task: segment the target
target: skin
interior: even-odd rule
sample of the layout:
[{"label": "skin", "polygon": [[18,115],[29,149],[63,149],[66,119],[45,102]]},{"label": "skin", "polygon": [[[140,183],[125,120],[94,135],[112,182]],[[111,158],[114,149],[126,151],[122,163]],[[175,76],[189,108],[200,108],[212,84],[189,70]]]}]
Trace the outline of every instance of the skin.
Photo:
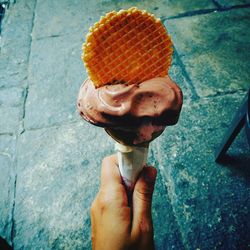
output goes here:
[{"label": "skin", "polygon": [[128,200],[125,187],[120,176],[116,155],[112,155],[104,159],[102,165],[100,189],[91,207],[92,244],[93,250],[140,250],[145,249],[150,250],[154,250],[153,231],[153,227],[151,211],[152,197],[157,172],[155,168],[151,167],[145,167],[136,182],[132,198],[133,203],[132,207],[128,207]]}]

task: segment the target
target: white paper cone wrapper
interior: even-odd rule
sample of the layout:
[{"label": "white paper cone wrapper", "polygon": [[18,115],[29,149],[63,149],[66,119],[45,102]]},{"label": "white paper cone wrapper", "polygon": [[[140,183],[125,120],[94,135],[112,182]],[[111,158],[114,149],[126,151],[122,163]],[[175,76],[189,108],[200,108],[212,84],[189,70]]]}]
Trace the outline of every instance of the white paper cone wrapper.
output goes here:
[{"label": "white paper cone wrapper", "polygon": [[115,147],[117,151],[118,157],[118,161],[120,173],[123,180],[128,189],[128,190],[132,190],[134,187],[135,182],[139,174],[143,168],[146,164],[147,163],[148,147],[147,147],[125,146],[116,142]]}]

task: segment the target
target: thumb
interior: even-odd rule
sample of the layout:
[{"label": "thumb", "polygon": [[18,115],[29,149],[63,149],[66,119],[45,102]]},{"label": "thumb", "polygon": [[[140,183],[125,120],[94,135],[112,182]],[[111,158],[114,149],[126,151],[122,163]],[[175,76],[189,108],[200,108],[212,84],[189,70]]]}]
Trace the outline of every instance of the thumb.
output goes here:
[{"label": "thumb", "polygon": [[145,233],[151,233],[153,229],[152,222],[151,210],[152,198],[157,172],[155,168],[153,167],[144,167],[144,168],[140,176],[135,185],[133,195],[133,214],[132,231],[132,235],[134,230],[135,235],[136,234]]}]

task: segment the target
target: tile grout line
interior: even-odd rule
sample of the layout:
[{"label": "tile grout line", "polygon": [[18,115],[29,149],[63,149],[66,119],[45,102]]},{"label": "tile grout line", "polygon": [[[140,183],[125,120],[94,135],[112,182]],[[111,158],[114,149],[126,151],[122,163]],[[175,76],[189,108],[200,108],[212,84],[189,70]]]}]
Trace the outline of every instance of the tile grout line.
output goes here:
[{"label": "tile grout line", "polygon": [[224,12],[237,9],[241,9],[250,8],[250,4],[238,5],[231,6],[227,7],[224,7],[220,5],[215,1],[213,1],[214,5],[216,6],[215,8],[199,10],[192,11],[188,11],[180,14],[175,15],[177,16],[172,16],[168,17],[164,16],[161,17],[161,21],[163,22],[167,20],[178,19],[182,18],[189,17],[197,16],[211,13],[216,12]]},{"label": "tile grout line", "polygon": [[1,2],[0,5],[0,36],[1,38],[1,34],[2,28],[1,30],[2,22],[2,21],[5,15],[6,8],[10,7],[9,6],[9,2],[7,1],[3,1],[5,2]]},{"label": "tile grout line", "polygon": [[[8,3],[6,7],[1,14],[1,11],[0,14],[0,56],[1,54],[3,44],[1,40],[2,36],[1,37],[2,32],[2,28],[3,22],[4,19],[8,19],[8,16],[6,14],[6,9],[10,8],[9,7],[9,5]],[[0,4],[1,5],[5,4],[4,2]],[[0,88],[1,90],[1,86]]]},{"label": "tile grout line", "polygon": [[[26,103],[29,91],[29,84],[27,84],[27,85],[24,89],[24,98],[22,106],[22,116],[21,125],[20,123],[21,129],[20,134],[24,133],[25,132],[24,123],[25,116],[26,112],[25,107],[26,107]],[[29,64],[29,59],[28,62]]]},{"label": "tile grout line", "polygon": [[73,120],[72,121],[64,122],[58,123],[60,124],[56,124],[49,126],[37,127],[33,127],[25,129],[25,131],[36,131],[44,129],[56,129],[60,128],[64,126],[67,126],[73,124],[82,124],[83,122],[84,121]]},{"label": "tile grout line", "polygon": [[189,75],[186,70],[185,66],[182,61],[180,57],[176,47],[174,45],[174,52],[176,56],[176,59],[177,63],[180,67],[184,77],[187,81],[188,85],[188,87],[190,87],[192,95],[191,98],[192,100],[196,100],[200,99],[200,98],[194,86],[190,77],[189,76]]},{"label": "tile grout line", "polygon": [[5,135],[9,136],[13,136],[15,134],[11,132],[2,132],[1,134],[0,132],[0,136],[7,136]]},{"label": "tile grout line", "polygon": [[[17,178],[17,173],[18,153],[18,143],[19,135],[23,133],[25,131],[23,123],[24,122],[25,112],[25,107],[28,94],[29,86],[28,82],[27,85],[25,88],[25,94],[22,107],[23,108],[22,112],[23,112],[22,116],[22,120],[21,123],[22,129],[21,133],[19,132],[16,133],[15,155],[15,156],[13,164],[13,173],[12,173],[14,181],[14,187],[12,197],[13,200],[11,212],[11,239],[10,239],[12,246],[13,250],[15,248],[14,244],[15,230],[15,221],[14,217],[15,209],[16,190]],[[37,0],[35,0],[34,8],[33,10],[33,14],[31,22],[32,24],[30,32],[30,48],[28,53],[27,72],[28,72],[30,58],[32,41],[32,34],[34,26],[35,20],[35,13],[37,4]]]},{"label": "tile grout line", "polygon": [[230,95],[239,94],[243,94],[247,92],[248,91],[247,89],[239,88],[239,89],[224,91],[225,92],[217,91],[215,94],[211,95],[204,96],[201,98],[206,99],[221,97],[224,97]]},{"label": "tile grout line", "polygon": [[210,9],[199,10],[184,12],[185,13],[178,14],[175,16],[166,17],[166,16],[161,17],[161,21],[163,22],[167,20],[178,19],[188,17],[198,16],[200,15],[207,14],[218,11],[220,10],[216,8],[214,8]]},{"label": "tile grout line", "polygon": [[[15,140],[15,145],[14,149],[15,155],[14,153],[13,158],[11,157],[10,156],[11,162],[10,177],[8,194],[9,194],[10,199],[9,204],[10,208],[8,221],[10,224],[10,237],[9,235],[10,244],[13,246],[12,234],[14,222],[13,217],[13,210],[15,201],[15,197],[16,179],[16,173],[15,169],[16,159],[16,150],[17,140],[17,136],[16,132],[11,132],[13,133],[1,133],[0,135],[8,135],[12,136]],[[8,21],[9,15],[9,13],[5,16]],[[2,48],[2,46],[0,49],[0,53]],[[12,189],[12,184],[13,186],[13,192]],[[11,6],[8,6],[8,10],[9,8]],[[13,3],[12,8],[14,5]]]},{"label": "tile grout line", "polygon": [[218,0],[212,0],[212,3],[219,9],[223,8],[222,7],[217,1]]}]

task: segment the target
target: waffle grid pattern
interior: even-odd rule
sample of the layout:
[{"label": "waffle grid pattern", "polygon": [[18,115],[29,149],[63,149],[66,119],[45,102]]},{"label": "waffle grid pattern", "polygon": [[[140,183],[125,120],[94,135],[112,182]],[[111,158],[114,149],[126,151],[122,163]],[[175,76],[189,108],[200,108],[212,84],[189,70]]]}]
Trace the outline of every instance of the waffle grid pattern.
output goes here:
[{"label": "waffle grid pattern", "polygon": [[102,17],[98,23],[91,27],[87,36],[86,41],[83,45],[83,53],[82,58],[90,78],[97,88],[106,84],[121,83],[132,84],[139,83],[154,77],[166,76],[171,62],[171,56],[173,51],[172,46],[172,42],[160,20],[155,18],[153,15],[134,7],[127,10],[122,10],[118,12],[111,12]]}]

